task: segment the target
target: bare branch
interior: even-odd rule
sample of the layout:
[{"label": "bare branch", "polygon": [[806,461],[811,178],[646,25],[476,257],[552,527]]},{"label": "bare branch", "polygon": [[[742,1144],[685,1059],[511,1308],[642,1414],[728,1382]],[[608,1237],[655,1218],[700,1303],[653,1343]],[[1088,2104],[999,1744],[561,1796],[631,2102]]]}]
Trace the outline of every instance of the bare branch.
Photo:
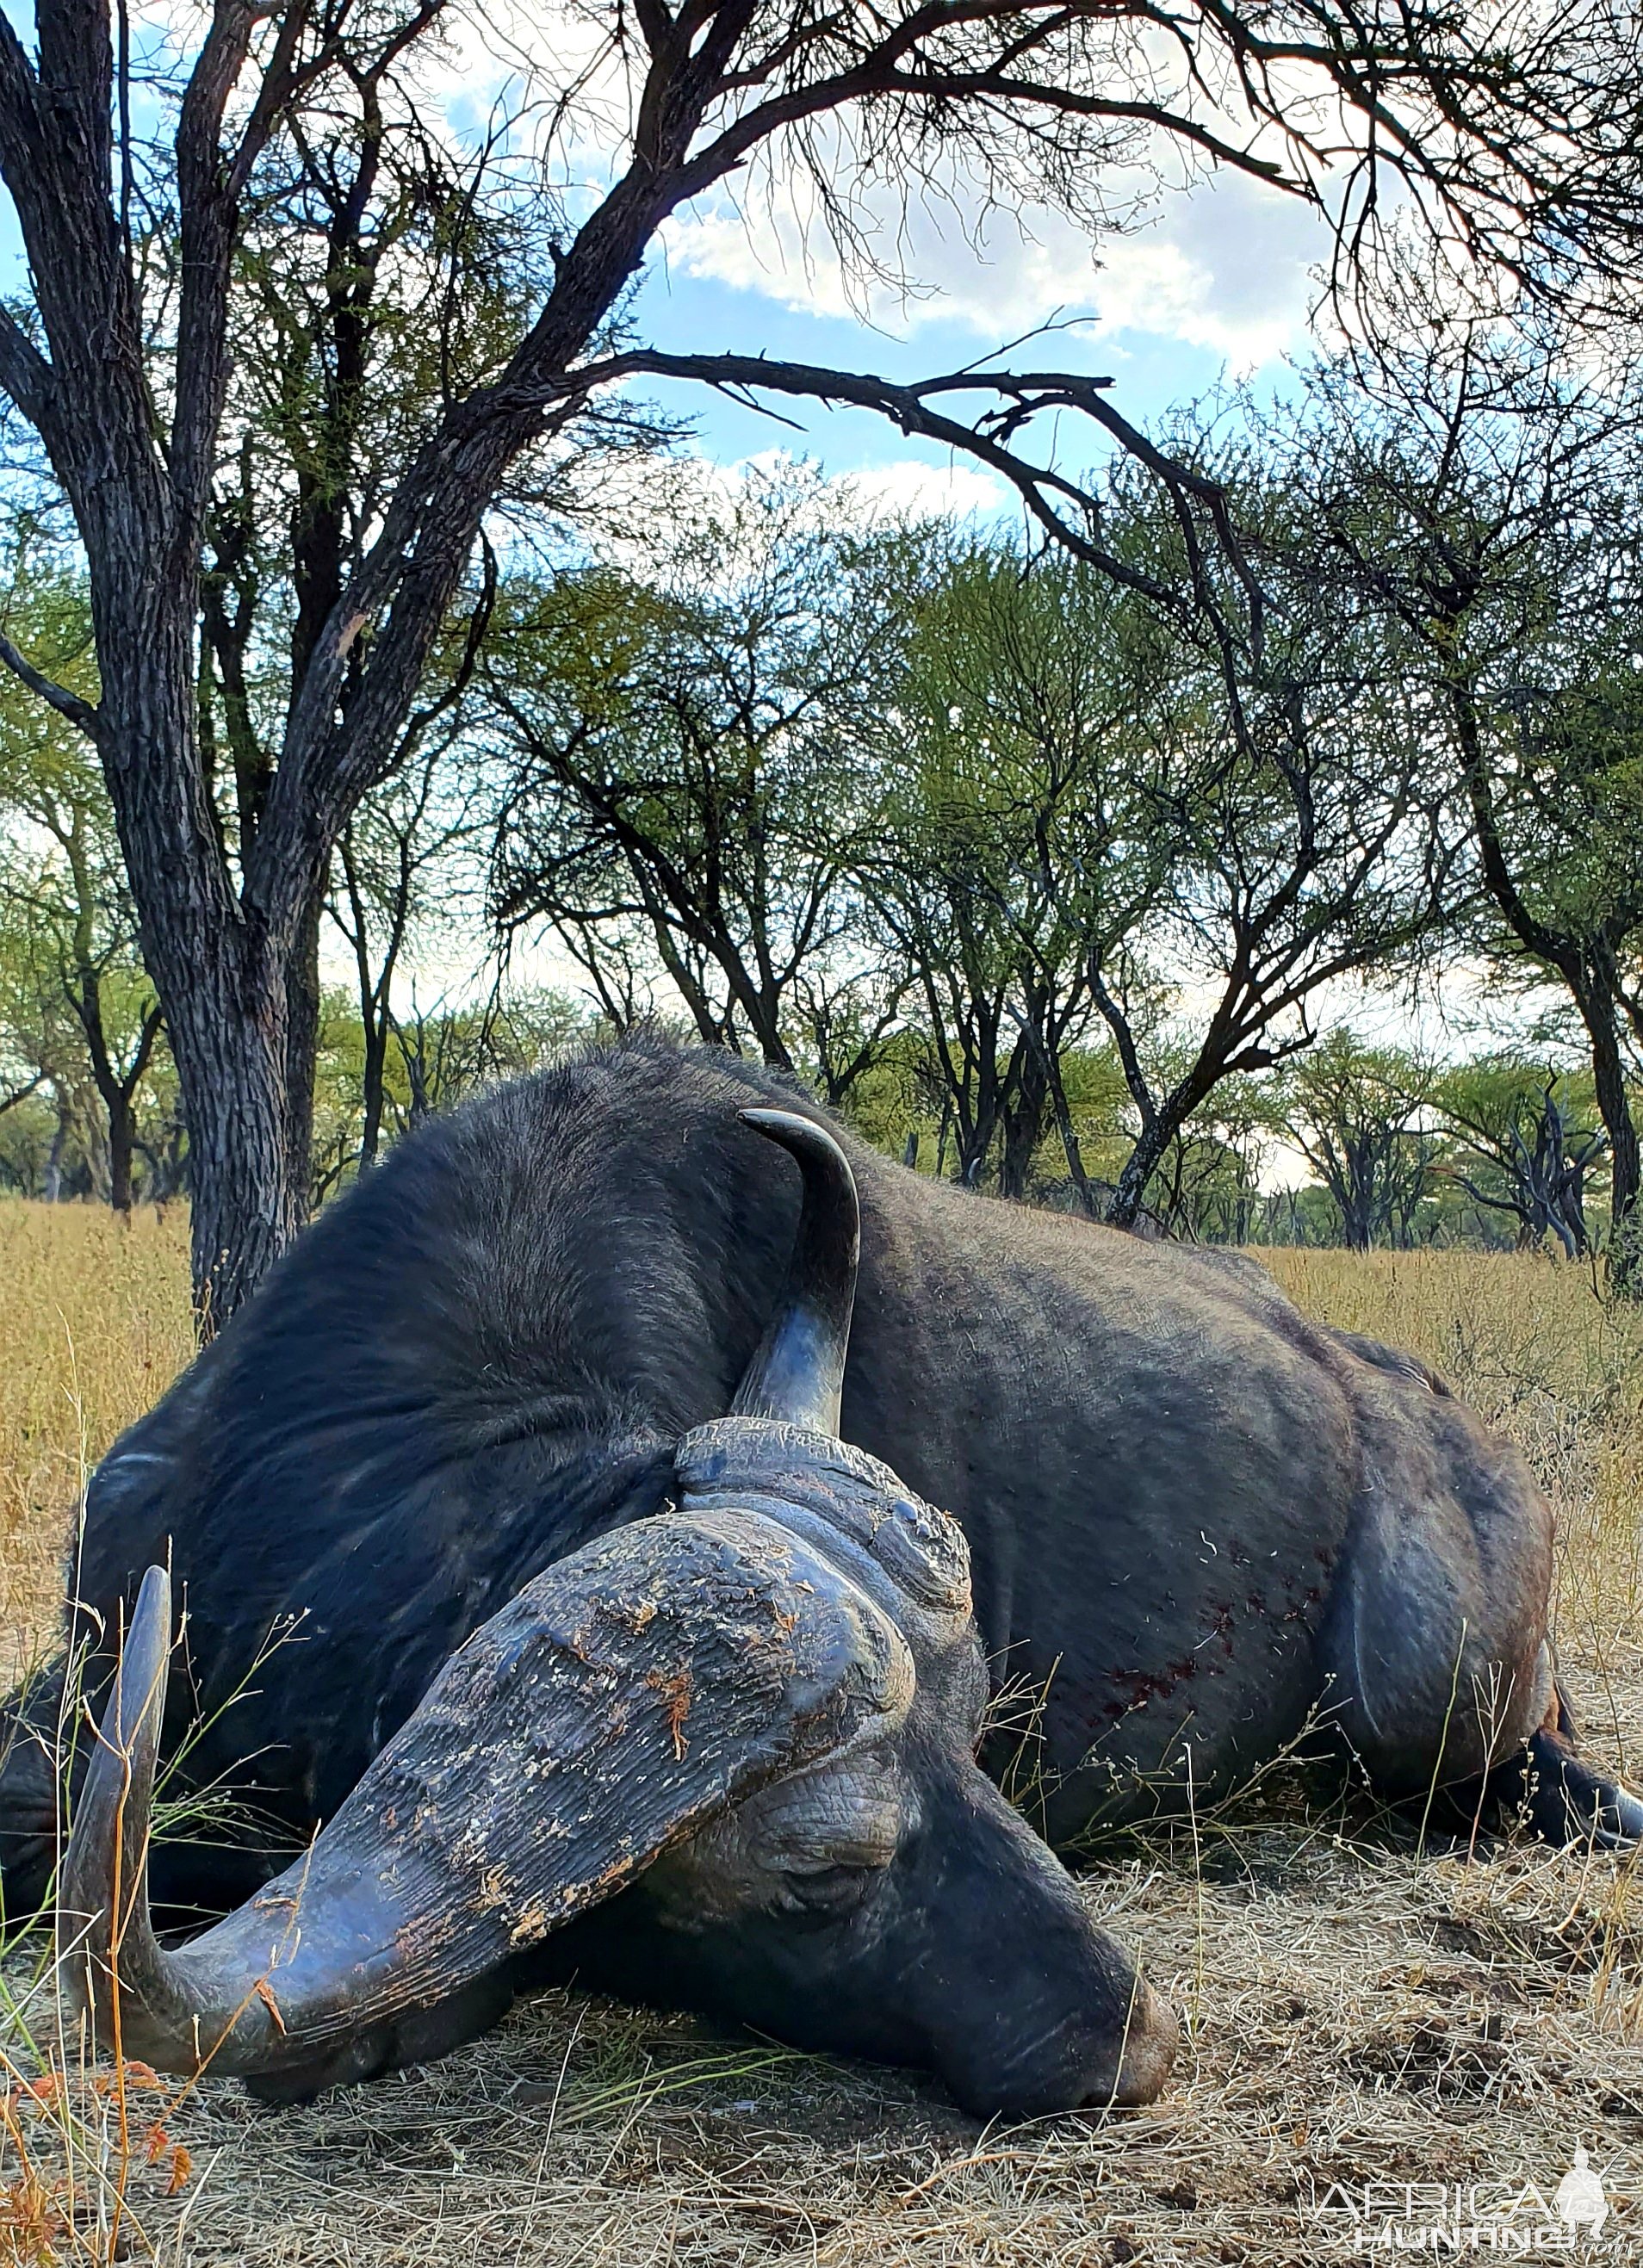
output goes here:
[{"label": "bare branch", "polygon": [[[1094,419],[1168,484],[1205,506],[1231,545],[1232,526],[1219,485],[1159,450],[1101,399],[1111,380],[1069,373],[968,371],[907,384],[865,374],[751,356],[672,354],[645,348],[568,372],[534,397],[543,401],[595,389],[630,376],[648,375],[699,381],[739,399],[761,391],[868,409],[886,417],[907,436],[936,440],[985,464],[1014,487],[1030,515],[1055,541],[1094,569],[1178,613],[1182,593],[1110,551],[1089,533],[1098,519],[1095,500],[1068,476],[1021,457],[1012,446],[1016,435],[1040,416],[1071,409]],[[969,424],[931,405],[940,398],[966,394],[992,396],[1000,405]],[[498,411],[522,401],[522,396],[497,396]],[[1255,587],[1241,558],[1240,573]]]},{"label": "bare branch", "polygon": [[0,660],[24,685],[77,728],[96,746],[99,740],[100,719],[98,710],[35,668],[8,637],[0,633]]},{"label": "bare branch", "polygon": [[26,1099],[46,1082],[49,1074],[43,1071],[37,1073],[22,1086],[0,1098],[0,1115],[6,1113]]},{"label": "bare branch", "polygon": [[8,311],[0,306],[0,387],[42,438],[47,438],[55,418],[56,405],[55,379],[48,360],[37,349]]}]

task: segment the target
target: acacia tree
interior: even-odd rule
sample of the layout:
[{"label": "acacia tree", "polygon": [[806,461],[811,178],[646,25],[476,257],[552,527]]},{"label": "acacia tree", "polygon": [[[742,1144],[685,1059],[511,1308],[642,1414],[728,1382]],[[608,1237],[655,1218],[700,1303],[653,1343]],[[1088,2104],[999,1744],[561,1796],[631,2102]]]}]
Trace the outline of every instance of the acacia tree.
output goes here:
[{"label": "acacia tree", "polygon": [[1032,563],[1018,544],[995,541],[953,546],[911,608],[892,700],[872,721],[872,747],[886,786],[884,823],[868,844],[862,878],[878,919],[909,972],[928,1086],[954,1135],[960,1180],[976,1181],[997,1145],[999,1194],[1021,1198],[1049,1121],[1059,1135],[1075,1198],[1088,1211],[1096,1205],[1061,1066],[1090,1020],[1089,955],[1142,926],[1171,873],[1173,850],[1148,795],[1153,749],[1132,725],[1133,701],[1124,659],[1127,613],[1109,578],[1055,556]]},{"label": "acacia tree", "polygon": [[[1229,656],[1216,608],[1184,620],[1146,604],[1136,608],[1125,666],[1137,737],[1153,752],[1143,774],[1153,830],[1169,846],[1168,880],[1141,937],[1120,925],[1087,939],[1086,979],[1121,1061],[1138,1130],[1106,1211],[1114,1223],[1133,1225],[1160,1164],[1224,1081],[1278,1067],[1314,1044],[1315,1002],[1331,983],[1413,954],[1433,929],[1454,855],[1403,688],[1397,639],[1377,605],[1330,565],[1296,496],[1258,460],[1254,446],[1224,455],[1212,432],[1199,444],[1226,483],[1263,580],[1266,630],[1258,649]],[[1170,555],[1178,534],[1146,497],[1130,495],[1130,519],[1144,556]]]},{"label": "acacia tree", "polygon": [[1607,1137],[1593,1123],[1589,1089],[1584,1094],[1559,1071],[1507,1052],[1455,1065],[1440,1078],[1432,1092],[1433,1108],[1455,1143],[1442,1171],[1483,1211],[1503,1213],[1516,1222],[1519,1249],[1538,1249],[1551,1234],[1570,1260],[1584,1256],[1590,1248],[1586,1211],[1587,1183],[1607,1148]]},{"label": "acacia tree", "polygon": [[1439,1143],[1422,1120],[1431,1077],[1413,1058],[1399,1051],[1367,1046],[1347,1027],[1341,1027],[1286,1071],[1276,1099],[1278,1123],[1311,1163],[1337,1210],[1345,1244],[1353,1251],[1366,1251],[1379,1241],[1411,1244],[1417,1211],[1429,1188]]},{"label": "acacia tree", "polygon": [[[89,1084],[104,1116],[98,1180],[115,1211],[129,1213],[139,1133],[137,1097],[154,1064],[162,1020],[153,990],[138,959],[122,880],[107,861],[107,840],[99,840],[100,787],[77,798],[61,777],[25,806],[53,844],[49,854],[33,862],[11,856],[0,863],[0,903],[32,969],[42,1032],[59,1035],[45,1042],[41,1074],[68,1093]],[[42,997],[53,995],[68,1013],[71,1039]],[[85,1066],[67,1067],[77,1054]]]},{"label": "acacia tree", "polygon": [[[136,951],[136,922],[101,777],[84,741],[63,718],[9,681],[0,688],[0,903],[12,934],[14,982],[34,995],[28,1021],[37,1035],[35,1085],[50,1082],[64,1110],[88,1115],[81,1101],[88,1085],[103,1115],[95,1175],[116,1211],[129,1212],[138,1134],[136,1099],[152,1066],[162,1028],[159,1006]],[[51,663],[57,680],[91,685],[89,629],[83,591],[61,578],[22,577],[10,595],[5,615]]]},{"label": "acacia tree", "polygon": [[1643,1141],[1629,1052],[1643,1039],[1643,999],[1635,979],[1643,932],[1638,760],[1643,696],[1635,665],[1643,397],[1571,364],[1560,335],[1508,334],[1478,321],[1430,330],[1374,366],[1339,363],[1316,370],[1294,446],[1295,479],[1318,478],[1319,513],[1339,557],[1398,630],[1410,688],[1425,710],[1422,740],[1459,815],[1468,857],[1455,868],[1448,912],[1510,982],[1562,989],[1580,1017],[1612,1174],[1610,1275],[1617,1288],[1643,1296]]},{"label": "acacia tree", "polygon": [[344,1163],[368,1168],[378,1158],[388,1114],[387,1072],[398,1028],[396,1005],[409,954],[432,931],[453,932],[466,899],[480,932],[485,844],[494,825],[490,789],[464,739],[464,708],[457,703],[452,718],[409,764],[364,801],[342,833],[328,914],[352,960],[362,1043],[358,1145],[350,1158],[328,1162],[328,1172],[333,1181]]},{"label": "acacia tree", "polygon": [[677,522],[651,540],[631,571],[595,564],[505,593],[497,641],[478,688],[502,774],[493,864],[495,912],[503,932],[546,924],[582,964],[608,1016],[623,1024],[655,1005],[645,968],[666,980],[701,1038],[793,1070],[801,1051],[817,1060],[836,1101],[866,1067],[894,1012],[895,989],[866,953],[853,877],[879,802],[865,741],[888,683],[886,659],[918,547],[894,530],[851,531],[848,502],[803,467],[750,474],[728,498],[683,499]]},{"label": "acacia tree", "polygon": [[1074,488],[1021,454],[1035,416],[1076,408],[1128,434],[1090,381],[969,372],[911,387],[736,354],[689,357],[611,341],[607,329],[670,213],[763,166],[811,169],[828,211],[847,229],[856,190],[926,181],[953,160],[1010,202],[1045,197],[1098,221],[1110,217],[1113,161],[1140,157],[1149,137],[1312,195],[1344,139],[1359,148],[1344,240],[1378,211],[1378,174],[1393,166],[1470,254],[1521,267],[1540,249],[1594,276],[1625,273],[1639,198],[1627,27],[1601,0],[1498,24],[1487,45],[1441,0],[1190,6],[1160,47],[1154,8],[1130,0],[907,0],[886,12],[814,10],[801,0],[662,0],[566,11],[543,25],[537,109],[608,148],[608,186],[574,215],[543,194],[532,217],[542,279],[464,371],[450,372],[405,431],[331,579],[291,567],[304,625],[274,754],[229,839],[200,724],[197,640],[211,519],[237,437],[225,427],[247,269],[266,185],[303,172],[316,141],[339,156],[338,255],[322,262],[338,399],[359,398],[339,337],[385,297],[382,179],[389,152],[429,141],[417,119],[416,72],[452,0],[212,0],[191,48],[134,102],[129,19],[108,0],[38,0],[33,48],[0,20],[0,166],[28,258],[29,304],[0,318],[0,386],[38,439],[87,561],[100,689],[93,706],[12,647],[0,652],[27,684],[92,738],[105,770],[181,1079],[192,1154],[195,1293],[209,1319],[232,1309],[294,1231],[306,1201],[306,1098],[316,1010],[313,946],[335,842],[362,796],[401,761],[427,663],[490,508],[520,458],[549,438],[567,445],[598,390],[646,372],[861,405],[979,457],[1016,483],[1028,510],[1094,561],[1109,557]]}]

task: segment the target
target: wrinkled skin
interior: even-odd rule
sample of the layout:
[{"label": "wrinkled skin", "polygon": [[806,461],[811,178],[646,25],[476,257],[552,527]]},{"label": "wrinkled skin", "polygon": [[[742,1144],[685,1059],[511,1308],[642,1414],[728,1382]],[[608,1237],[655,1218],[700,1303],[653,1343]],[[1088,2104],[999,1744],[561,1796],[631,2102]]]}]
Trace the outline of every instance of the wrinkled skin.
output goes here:
[{"label": "wrinkled skin", "polygon": [[[982,2117],[1150,2101],[1168,2076],[1175,2020],[1087,1914],[1068,1875],[979,1771],[973,1756],[987,1694],[961,1531],[880,1463],[813,1427],[748,1412],[688,1433],[674,1460],[678,1505],[556,1562],[468,1639],[303,1856],[229,1917],[174,1951],[153,1936],[140,1865],[158,1750],[172,1630],[170,1578],[158,1567],[146,1576],[77,1809],[56,1897],[60,1973],[103,2043],[165,2069],[239,2074],[271,2100],[292,2099],[437,2053],[497,2017],[519,1983],[585,1962],[615,1990],[701,2004],[825,2045],[926,2065]],[[807,1413],[836,1395],[803,1393],[786,1398]],[[583,1918],[603,1907],[615,1928],[588,1931]],[[546,1973],[527,1950],[547,1943]]]},{"label": "wrinkled skin", "polygon": [[[969,1542],[979,1644],[991,1680],[1033,1694],[1043,1826],[1065,1847],[1100,1817],[1132,1816],[1235,1783],[1321,1714],[1393,1795],[1513,1777],[1529,1744],[1547,1831],[1636,1831],[1628,1799],[1595,1781],[1573,1755],[1546,1646],[1551,1518],[1518,1460],[1414,1364],[1305,1322],[1258,1270],[936,1188],[845,1139],[862,1197],[862,1259],[841,1430],[958,1522]],[[296,1847],[341,1807],[457,1647],[543,1571],[689,1491],[678,1444],[730,1407],[779,1294],[798,1211],[792,1169],[735,1121],[750,1092],[803,1109],[777,1081],[715,1057],[625,1050],[501,1092],[416,1136],[317,1223],[165,1401],[117,1444],[91,1486],[79,1588],[108,1645],[144,1565],[169,1556],[188,1597],[189,1680],[174,1677],[165,1743],[235,1693],[280,1618],[304,1616],[195,1751],[202,1779],[236,1766]],[[1089,1930],[1060,1873],[969,1764],[979,1688],[970,1652],[927,1648],[900,1745],[749,1793],[729,1815],[663,1853],[635,1885],[524,1955],[646,1997],[721,2008],[792,2039],[932,2064],[976,2108],[1031,2109],[1157,2091],[1170,2028],[1117,1951]],[[52,1851],[49,1783],[25,1742],[0,1779],[0,1853],[12,1908],[40,1890]],[[237,1853],[162,1848],[154,1889],[175,1908],[230,1906],[282,1862],[269,1838]],[[416,2052],[444,2044],[437,2008],[416,2021]],[[468,2003],[450,2014],[450,2037],[485,2020]]]}]

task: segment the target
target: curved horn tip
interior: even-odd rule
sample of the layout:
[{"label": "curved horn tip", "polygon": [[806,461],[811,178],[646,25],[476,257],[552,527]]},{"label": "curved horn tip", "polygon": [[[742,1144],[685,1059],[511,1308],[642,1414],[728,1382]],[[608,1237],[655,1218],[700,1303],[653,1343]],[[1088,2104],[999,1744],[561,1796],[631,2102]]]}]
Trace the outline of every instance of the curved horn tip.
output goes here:
[{"label": "curved horn tip", "polygon": [[848,1162],[837,1140],[825,1126],[800,1114],[771,1106],[750,1106],[738,1109],[739,1121],[792,1152],[825,1157],[849,1171]]},{"label": "curved horn tip", "polygon": [[171,1578],[166,1568],[152,1565],[144,1575],[83,1784],[61,1870],[57,1902],[57,1947],[68,1979],[85,2007],[99,1999],[99,1971],[106,1972],[129,1926],[146,1935],[146,1852],[150,1808],[166,1694],[173,1631]]},{"label": "curved horn tip", "polygon": [[803,1194],[794,1246],[778,1307],[730,1406],[733,1415],[772,1418],[836,1436],[859,1250],[860,1215],[856,1180],[843,1147],[825,1126],[796,1112],[756,1105],[739,1110],[740,1121],[790,1152],[799,1167]]},{"label": "curved horn tip", "polygon": [[[151,1715],[156,1734],[165,1698],[173,1634],[173,1595],[170,1572],[156,1564],[146,1569],[123,1644],[115,1684],[119,1745],[127,1747]],[[105,1723],[105,1734],[113,1729]]]},{"label": "curved horn tip", "polygon": [[814,1230],[825,1230],[836,1246],[842,1245],[853,1267],[859,1235],[858,1195],[853,1169],[839,1141],[827,1126],[798,1113],[773,1107],[746,1107],[738,1111],[739,1121],[790,1153],[799,1166]]}]

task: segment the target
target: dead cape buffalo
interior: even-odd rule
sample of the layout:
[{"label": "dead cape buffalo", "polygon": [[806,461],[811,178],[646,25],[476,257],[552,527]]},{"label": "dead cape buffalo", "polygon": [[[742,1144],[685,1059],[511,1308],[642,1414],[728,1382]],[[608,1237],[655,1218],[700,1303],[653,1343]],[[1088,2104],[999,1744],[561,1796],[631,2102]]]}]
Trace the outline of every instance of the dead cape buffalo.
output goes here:
[{"label": "dead cape buffalo", "polygon": [[[979,1199],[887,1163],[773,1078],[716,1057],[636,1047],[501,1090],[416,1135],[316,1222],[220,1337],[106,1459],[90,1486],[70,1644],[89,1642],[93,1690],[114,1679],[56,1886],[65,1969],[107,2040],[114,1966],[124,2051],[183,2071],[203,2059],[284,2097],[436,2054],[493,2021],[521,1985],[547,1974],[743,2020],[799,2043],[930,2067],[975,2112],[1019,2114],[1154,2097],[1168,2076],[1175,2023],[1116,1943],[1092,1926],[1070,1877],[975,1762],[990,1675],[1035,1694],[1045,1833],[1065,1849],[1091,1824],[1227,1788],[1320,1717],[1392,1797],[1527,1798],[1542,1832],[1621,1840],[1643,1830],[1643,1807],[1577,1760],[1547,1641],[1551,1515],[1519,1461],[1415,1362],[1304,1321],[1256,1268]],[[57,1853],[51,1682],[16,1702],[0,1813],[9,1910],[41,1898]],[[260,1825],[239,1849],[162,1840],[144,1873],[154,1763],[193,1727],[188,1779],[233,1782]],[[170,1950],[150,1923],[155,1905],[227,1917]],[[185,1636],[167,1688],[173,1586],[186,1601]]]}]

